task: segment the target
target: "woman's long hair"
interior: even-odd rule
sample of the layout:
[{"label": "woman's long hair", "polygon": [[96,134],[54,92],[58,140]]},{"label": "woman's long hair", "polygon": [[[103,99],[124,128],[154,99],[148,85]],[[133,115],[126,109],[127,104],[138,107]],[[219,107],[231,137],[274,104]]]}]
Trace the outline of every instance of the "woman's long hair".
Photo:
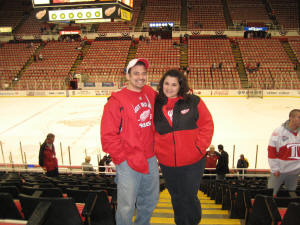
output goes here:
[{"label": "woman's long hair", "polygon": [[183,97],[186,100],[188,97],[188,93],[190,89],[186,78],[184,75],[184,74],[177,70],[173,69],[166,72],[161,79],[159,83],[158,90],[159,93],[157,97],[161,99],[166,98],[165,94],[163,92],[163,85],[164,81],[166,78],[168,76],[177,78],[179,83],[180,88],[178,94],[179,97]]},{"label": "woman's long hair", "polygon": [[47,141],[47,140],[55,137],[55,135],[51,133],[49,133],[49,135],[48,133],[44,142],[45,144]]}]

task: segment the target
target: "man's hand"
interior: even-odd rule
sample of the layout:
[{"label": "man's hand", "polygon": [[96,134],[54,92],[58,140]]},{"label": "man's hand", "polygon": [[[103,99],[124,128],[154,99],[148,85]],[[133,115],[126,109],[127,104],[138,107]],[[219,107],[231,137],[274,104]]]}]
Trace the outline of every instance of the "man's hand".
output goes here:
[{"label": "man's hand", "polygon": [[279,177],[280,175],[280,171],[276,171],[272,174],[274,174],[274,176]]}]

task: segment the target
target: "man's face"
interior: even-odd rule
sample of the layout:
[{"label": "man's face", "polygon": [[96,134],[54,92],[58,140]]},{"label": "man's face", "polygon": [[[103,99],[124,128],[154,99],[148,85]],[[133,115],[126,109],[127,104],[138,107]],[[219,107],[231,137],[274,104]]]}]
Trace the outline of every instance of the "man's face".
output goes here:
[{"label": "man's face", "polygon": [[209,151],[211,152],[209,153],[214,153],[215,152],[215,148],[214,147],[210,147]]},{"label": "man's face", "polygon": [[143,88],[147,81],[147,71],[144,65],[136,65],[130,69],[130,73],[127,73],[126,76],[129,82],[127,88],[130,90],[140,92],[142,88]]},{"label": "man's face", "polygon": [[296,130],[298,128],[300,128],[300,112],[296,112],[295,111],[294,116],[291,117],[290,120],[292,124],[292,125],[296,126]]}]

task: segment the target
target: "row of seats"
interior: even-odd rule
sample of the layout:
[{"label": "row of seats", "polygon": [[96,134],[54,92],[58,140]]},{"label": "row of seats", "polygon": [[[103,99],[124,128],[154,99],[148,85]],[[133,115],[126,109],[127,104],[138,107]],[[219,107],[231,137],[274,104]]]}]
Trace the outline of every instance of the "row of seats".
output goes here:
[{"label": "row of seats", "polygon": [[[282,207],[287,208],[290,202],[300,202],[300,197],[290,197],[290,192],[281,187],[275,199],[273,196],[273,190],[267,188],[267,177],[260,176],[258,177],[252,174],[246,176],[240,180],[234,177],[228,177],[223,181],[216,181],[213,176],[203,180],[201,184],[200,189],[218,204],[222,204],[222,209],[229,211],[230,218],[237,219],[241,219],[245,220],[244,224],[251,225],[266,225],[277,224],[281,219],[280,217],[275,220],[276,216],[270,215],[267,208],[264,209],[266,199],[272,199],[275,204],[273,204],[273,210],[277,210],[277,207]],[[300,186],[298,181],[296,193],[300,195]],[[261,203],[261,195],[265,200]],[[295,223],[283,223],[286,224],[298,224],[294,222]]]},{"label": "row of seats", "polygon": [[[249,85],[254,88],[297,89],[299,86],[299,79],[294,67],[278,39],[263,40],[257,39],[237,39],[239,45],[248,77]],[[190,82],[194,84],[193,88],[217,89],[226,88],[240,88],[239,74],[238,73],[230,42],[228,39],[190,39],[188,42],[188,64],[191,69],[189,76]],[[44,60],[34,61],[26,68],[16,86],[19,89],[35,89],[38,85],[38,89],[45,87],[65,88],[66,79],[70,77],[70,70],[78,57],[82,50],[77,50],[81,42],[48,42],[40,51]],[[131,40],[108,40],[106,41],[97,41],[91,42],[91,46],[86,46],[88,49],[85,53],[82,61],[77,68],[76,72],[89,77],[91,82],[100,82],[105,81],[114,82],[124,80],[124,71],[129,49],[131,44]],[[138,44],[136,57],[146,57],[150,62],[150,69],[161,69],[158,71],[166,71],[166,68],[179,68],[181,55],[179,47],[174,46],[174,40],[168,39],[152,40],[150,42],[142,41]],[[19,73],[31,56],[33,56],[39,44],[35,42],[33,45],[21,43],[17,44],[10,44],[6,43],[0,49],[0,63],[1,67],[0,72],[0,83],[9,82]],[[152,72],[149,69],[149,81],[157,81],[164,72]],[[291,41],[290,43],[296,54],[300,47],[300,41]],[[257,63],[261,64],[259,69],[253,70]],[[16,52],[19,57],[15,58]],[[41,82],[45,84],[35,84]],[[58,85],[54,84],[57,80]],[[200,70],[204,67],[204,71]],[[33,81],[31,85],[29,81]]]},{"label": "row of seats", "polygon": [[295,0],[282,1],[280,0],[269,0],[269,2],[273,11],[273,14],[276,18],[278,22],[282,26],[284,30],[288,29],[292,29],[298,27],[299,27],[299,1]]},{"label": "row of seats", "polygon": [[112,178],[106,177],[97,177],[93,175],[86,177],[76,175],[62,174],[56,178],[49,178],[39,173],[26,173],[22,174],[12,173],[1,174],[0,191],[0,198],[1,202],[0,211],[0,219],[16,219],[21,222],[25,220],[30,224],[38,224],[57,225],[62,224],[66,225],[95,224],[101,224],[114,225],[114,214],[116,206],[116,187]]},{"label": "row of seats", "polygon": [[208,30],[226,30],[226,23],[224,18],[223,5],[221,1],[222,0],[216,0],[212,1],[204,0],[200,1],[188,0],[187,5],[188,3],[188,14],[187,12],[188,26],[189,30],[201,30],[199,29]]},{"label": "row of seats", "polygon": [[237,23],[240,22],[245,22],[245,21],[249,22],[253,21],[258,22],[270,23],[271,21],[269,17],[268,16],[264,3],[260,0],[227,0],[231,17],[233,21]]},{"label": "row of seats", "polygon": [[[49,30],[49,26],[35,19],[35,12],[32,10],[31,1],[18,1],[5,1],[0,14],[0,25],[5,26],[10,26],[13,28],[20,24],[22,25],[16,30],[16,34],[21,35],[27,34],[38,35],[43,34],[43,28]],[[209,1],[205,0],[201,1],[188,0],[187,3],[187,9],[188,29],[193,30],[205,29],[212,30],[224,30],[227,28],[223,9],[223,1],[219,0]],[[265,8],[265,4],[259,0],[249,1],[251,0],[227,0],[228,5],[231,18],[235,22],[253,21],[257,22],[272,23]],[[173,22],[180,25],[181,15],[181,1],[177,0],[167,1],[162,1],[153,0],[147,3],[143,22],[146,24],[150,22]],[[285,29],[299,28],[299,24],[298,5],[296,0],[290,0],[286,3],[279,0],[270,0],[269,2],[274,15],[279,23]],[[142,1],[135,1],[132,16],[132,20],[128,22],[123,22],[101,23],[98,28],[97,32],[128,32],[133,30],[136,25],[141,9]]]}]

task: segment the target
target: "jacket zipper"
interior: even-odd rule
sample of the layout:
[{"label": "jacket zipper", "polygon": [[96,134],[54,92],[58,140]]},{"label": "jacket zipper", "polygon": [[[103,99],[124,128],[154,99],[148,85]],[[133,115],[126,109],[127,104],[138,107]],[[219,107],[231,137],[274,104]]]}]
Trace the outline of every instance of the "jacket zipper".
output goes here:
[{"label": "jacket zipper", "polygon": [[176,146],[174,134],[174,129],[172,126],[173,131],[172,132],[173,137],[174,149],[174,154],[175,166],[176,168],[176,163],[177,165],[176,160]]}]

